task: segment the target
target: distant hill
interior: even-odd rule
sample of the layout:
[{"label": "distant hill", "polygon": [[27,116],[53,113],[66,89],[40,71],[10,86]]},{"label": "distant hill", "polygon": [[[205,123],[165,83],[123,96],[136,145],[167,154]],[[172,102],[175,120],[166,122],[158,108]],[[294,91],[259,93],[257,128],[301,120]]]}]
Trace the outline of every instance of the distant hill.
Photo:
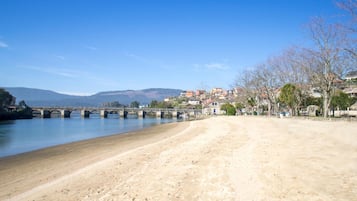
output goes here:
[{"label": "distant hill", "polygon": [[134,101],[137,101],[141,104],[149,104],[152,100],[156,100],[161,101],[167,97],[178,96],[182,90],[176,89],[171,89],[155,88],[139,90],[130,90],[114,91],[100,92],[96,94],[89,96],[76,96],[63,94],[47,90],[29,88],[19,87],[5,87],[5,91],[6,90],[16,97],[16,100],[19,101],[23,100],[30,106],[94,106],[99,106],[103,103],[117,101],[122,104],[129,104]]}]

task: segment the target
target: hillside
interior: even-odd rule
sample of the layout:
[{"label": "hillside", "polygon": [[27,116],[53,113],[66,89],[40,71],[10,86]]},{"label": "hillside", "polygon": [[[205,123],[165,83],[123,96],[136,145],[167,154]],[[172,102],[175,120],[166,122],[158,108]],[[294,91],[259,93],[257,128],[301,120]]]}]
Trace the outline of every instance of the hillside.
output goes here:
[{"label": "hillside", "polygon": [[155,88],[139,90],[130,90],[114,91],[100,92],[96,94],[89,96],[76,96],[63,94],[48,90],[37,89],[20,87],[5,87],[5,91],[6,90],[16,97],[17,101],[25,100],[26,103],[30,106],[99,106],[103,103],[108,102],[118,101],[122,104],[129,104],[134,101],[137,101],[141,104],[147,104],[154,100],[158,100],[160,101],[167,97],[174,96],[178,96],[182,90],[176,89],[169,89]]}]

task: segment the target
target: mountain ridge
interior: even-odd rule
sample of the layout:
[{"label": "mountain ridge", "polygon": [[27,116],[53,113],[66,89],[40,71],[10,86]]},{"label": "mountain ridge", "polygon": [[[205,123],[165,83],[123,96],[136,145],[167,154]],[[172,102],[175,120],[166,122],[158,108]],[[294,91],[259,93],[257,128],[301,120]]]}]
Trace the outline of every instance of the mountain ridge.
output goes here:
[{"label": "mountain ridge", "polygon": [[95,94],[86,96],[71,95],[60,93],[53,91],[49,90],[32,88],[22,87],[2,87],[6,90],[13,95],[16,99],[18,101],[24,100],[29,106],[73,106],[77,107],[82,106],[99,106],[104,103],[109,102],[118,101],[119,103],[127,105],[134,101],[137,101],[141,104],[149,104],[152,100],[156,100],[161,101],[167,97],[177,96],[183,91],[179,89],[157,88],[152,88],[137,90],[119,90],[107,91],[99,92]]}]

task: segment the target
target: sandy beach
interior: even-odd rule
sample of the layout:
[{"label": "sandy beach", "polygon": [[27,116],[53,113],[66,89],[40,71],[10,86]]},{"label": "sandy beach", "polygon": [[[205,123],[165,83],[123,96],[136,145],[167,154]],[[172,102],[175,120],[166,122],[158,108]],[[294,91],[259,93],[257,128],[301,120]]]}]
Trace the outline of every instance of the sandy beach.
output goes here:
[{"label": "sandy beach", "polygon": [[261,117],[213,117],[205,120],[166,124],[124,135],[117,135],[72,143],[14,156],[0,159],[0,200],[156,200],[229,200],[256,201],[265,200],[269,201],[280,200],[307,200],[326,201],[333,200],[346,201],[357,200],[357,122],[337,121],[323,121],[299,119],[284,119]]}]

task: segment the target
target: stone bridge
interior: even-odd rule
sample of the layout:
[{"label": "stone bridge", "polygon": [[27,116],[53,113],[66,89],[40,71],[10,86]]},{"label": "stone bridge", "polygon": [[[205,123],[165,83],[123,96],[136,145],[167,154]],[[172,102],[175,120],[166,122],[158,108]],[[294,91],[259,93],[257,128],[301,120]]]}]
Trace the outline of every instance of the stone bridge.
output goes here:
[{"label": "stone bridge", "polygon": [[117,114],[121,118],[127,118],[129,114],[137,116],[139,118],[144,118],[147,116],[154,116],[157,118],[172,117],[170,118],[191,117],[196,117],[202,114],[202,110],[198,109],[177,109],[155,108],[122,108],[124,107],[118,108],[114,108],[110,107],[106,108],[102,107],[32,107],[32,111],[34,116],[39,116],[42,118],[51,118],[52,114],[57,113],[63,118],[70,118],[72,112],[76,111],[76,112],[80,113],[81,117],[85,118],[89,118],[91,114],[99,114],[103,118],[107,118],[109,114]]}]

